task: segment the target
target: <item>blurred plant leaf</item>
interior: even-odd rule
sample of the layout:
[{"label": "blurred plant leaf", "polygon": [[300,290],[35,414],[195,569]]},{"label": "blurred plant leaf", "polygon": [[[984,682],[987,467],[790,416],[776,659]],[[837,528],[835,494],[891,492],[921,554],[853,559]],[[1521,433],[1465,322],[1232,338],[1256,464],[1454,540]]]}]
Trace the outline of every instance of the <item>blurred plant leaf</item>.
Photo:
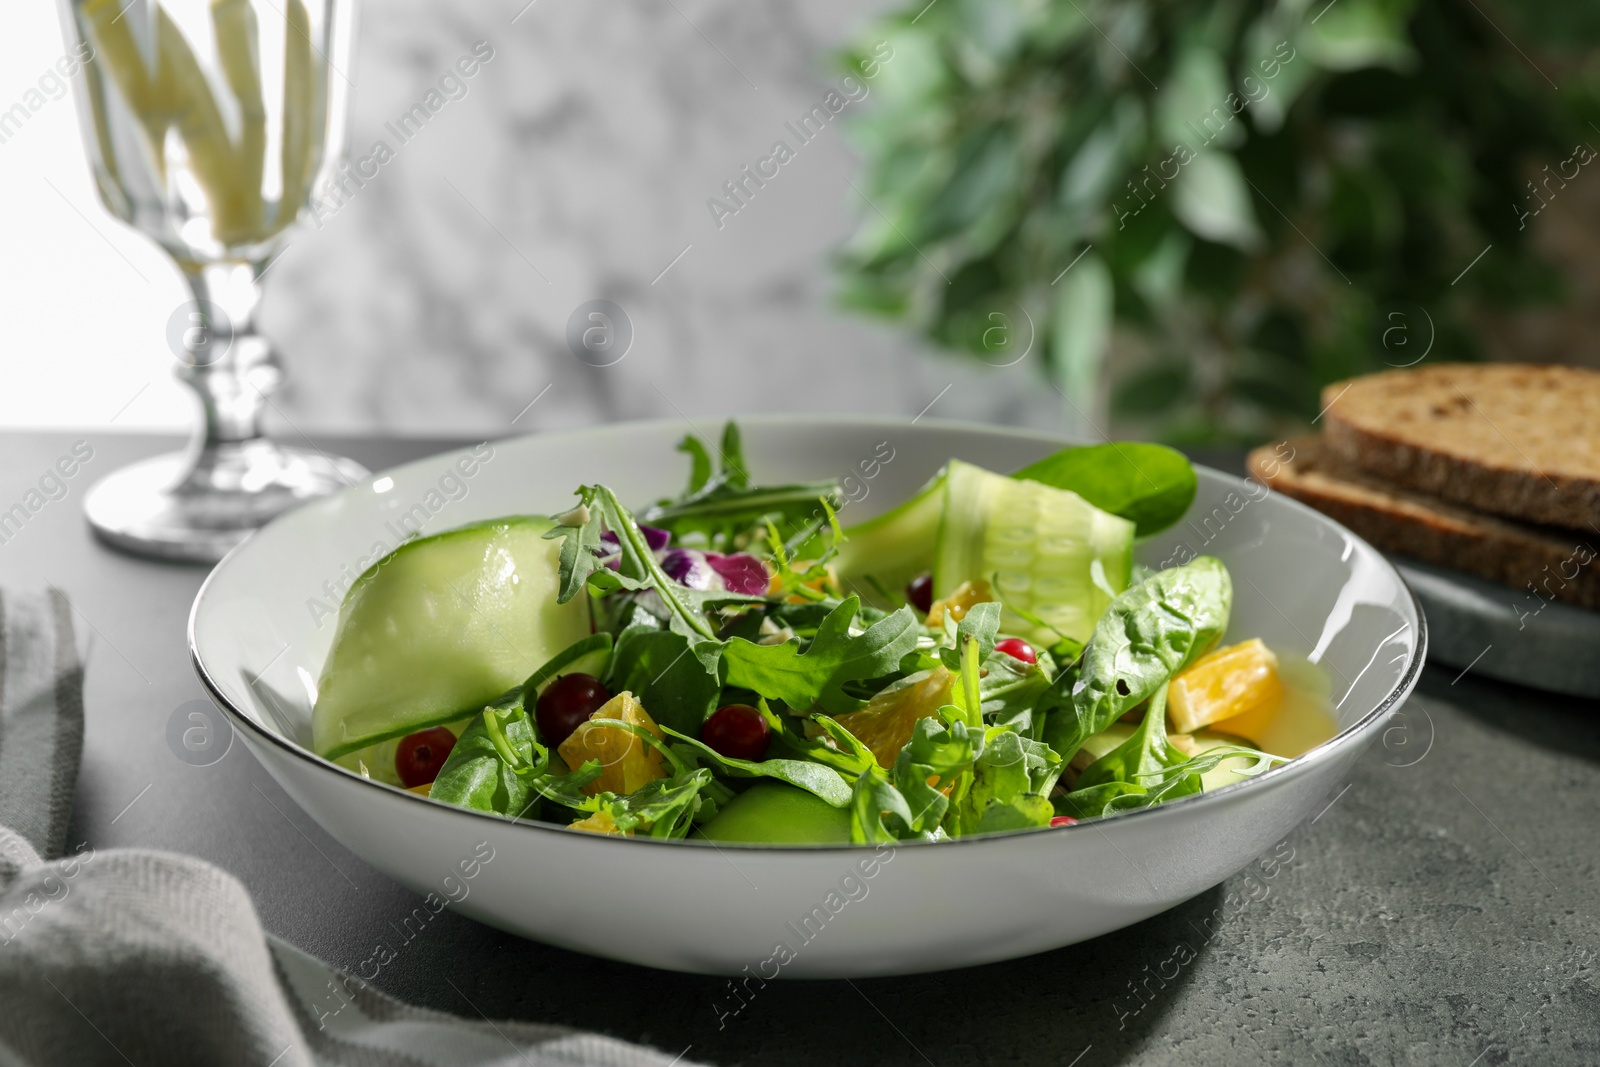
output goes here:
[{"label": "blurred plant leaf", "polygon": [[1173,190],[1173,212],[1198,237],[1248,250],[1253,249],[1262,243],[1262,235],[1251,206],[1251,195],[1242,172],[1235,158],[1222,152],[1206,151],[1196,156],[1179,175]]}]

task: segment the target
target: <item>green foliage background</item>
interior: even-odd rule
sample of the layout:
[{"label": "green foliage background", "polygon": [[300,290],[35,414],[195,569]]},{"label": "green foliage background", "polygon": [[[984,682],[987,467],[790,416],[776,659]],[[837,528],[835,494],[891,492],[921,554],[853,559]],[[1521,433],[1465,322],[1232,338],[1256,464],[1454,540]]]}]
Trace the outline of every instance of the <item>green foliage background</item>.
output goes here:
[{"label": "green foliage background", "polygon": [[[1480,359],[1473,313],[1561,297],[1558,275],[1529,248],[1537,176],[1545,199],[1558,194],[1578,145],[1600,145],[1600,68],[1589,48],[1600,39],[1600,3],[1492,4],[1486,0],[971,0],[917,0],[868,36],[894,45],[894,56],[873,84],[876,105],[854,124],[872,207],[840,257],[845,304],[902,320],[941,344],[1000,365],[1033,323],[1033,362],[1061,394],[1067,420],[1088,429],[1107,381],[1116,425],[1187,443],[1253,440],[1312,420],[1322,383],[1415,359],[1432,336],[1431,359]],[[1113,327],[1118,358],[1104,366]],[[846,65],[867,60],[869,42]]]}]

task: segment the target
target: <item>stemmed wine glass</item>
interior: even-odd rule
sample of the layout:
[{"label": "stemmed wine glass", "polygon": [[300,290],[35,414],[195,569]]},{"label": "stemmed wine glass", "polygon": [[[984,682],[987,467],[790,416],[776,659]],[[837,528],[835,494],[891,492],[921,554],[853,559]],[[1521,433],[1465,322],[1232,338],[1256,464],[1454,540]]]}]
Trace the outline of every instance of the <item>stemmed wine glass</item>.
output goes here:
[{"label": "stemmed wine glass", "polygon": [[349,460],[269,441],[261,430],[264,410],[283,376],[277,357],[254,323],[263,274],[312,200],[313,189],[334,169],[343,139],[354,13],[348,0],[60,0],[67,42],[84,60],[84,82],[77,94],[79,118],[96,187],[107,210],[162,245],[183,273],[194,299],[174,313],[167,332],[178,361],[176,374],[200,396],[204,424],[185,452],[164,455],[118,470],[94,486],[85,503],[94,533],[119,548],[165,558],[214,561],[261,524],[297,503],[350,484],[367,473]]}]

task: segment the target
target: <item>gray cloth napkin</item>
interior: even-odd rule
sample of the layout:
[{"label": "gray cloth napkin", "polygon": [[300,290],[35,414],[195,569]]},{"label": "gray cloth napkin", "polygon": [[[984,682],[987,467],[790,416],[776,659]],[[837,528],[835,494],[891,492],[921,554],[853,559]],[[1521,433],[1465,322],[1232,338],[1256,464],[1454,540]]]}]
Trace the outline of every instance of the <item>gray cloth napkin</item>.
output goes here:
[{"label": "gray cloth napkin", "polygon": [[656,1051],[564,1027],[468,1020],[404,1004],[264,933],[246,889],[227,872],[192,857],[133,849],[96,850],[85,843],[63,854],[82,740],[82,672],[73,642],[69,609],[60,596],[0,592],[0,1067],[79,1065],[404,1065],[410,1067],[502,1065],[628,1067],[682,1063]]}]

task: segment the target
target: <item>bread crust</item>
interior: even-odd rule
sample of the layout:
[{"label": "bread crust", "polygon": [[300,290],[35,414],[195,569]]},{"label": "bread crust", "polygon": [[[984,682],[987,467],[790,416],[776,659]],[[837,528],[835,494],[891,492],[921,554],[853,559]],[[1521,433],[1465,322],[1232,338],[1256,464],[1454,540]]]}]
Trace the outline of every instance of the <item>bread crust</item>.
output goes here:
[{"label": "bread crust", "polygon": [[1591,609],[1600,607],[1600,532],[1584,535],[1557,528],[1539,527],[1477,512],[1389,484],[1347,464],[1317,436],[1292,439],[1292,459],[1284,460],[1280,450],[1270,446],[1257,449],[1248,456],[1249,472],[1261,482],[1330,516],[1380,549],[1472,574],[1522,592],[1525,604],[1511,606],[1520,613],[1533,612],[1552,599]]},{"label": "bread crust", "polygon": [[1323,392],[1326,443],[1346,463],[1392,483],[1436,498],[1514,518],[1600,534],[1600,373],[1580,368],[1523,364],[1439,364],[1431,367],[1384,372],[1330,385]]}]

